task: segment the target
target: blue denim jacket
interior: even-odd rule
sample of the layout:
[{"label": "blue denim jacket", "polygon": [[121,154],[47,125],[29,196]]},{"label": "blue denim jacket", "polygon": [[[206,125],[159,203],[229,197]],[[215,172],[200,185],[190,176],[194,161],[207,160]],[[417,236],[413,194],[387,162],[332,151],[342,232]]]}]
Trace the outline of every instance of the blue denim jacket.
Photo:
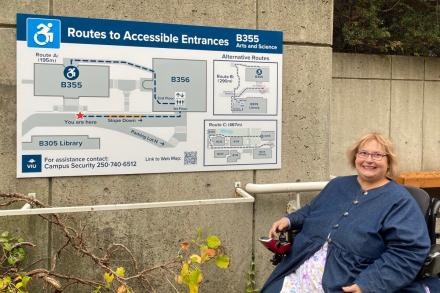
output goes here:
[{"label": "blue denim jacket", "polygon": [[[334,178],[310,204],[287,216],[291,223],[291,228],[301,230],[294,240],[292,250],[274,270],[261,291],[265,293],[274,292],[269,285],[275,282],[280,283],[285,276],[293,272],[307,259],[320,249],[324,242],[328,240],[329,246],[322,282],[324,292],[342,292],[341,287],[355,283],[361,287],[363,293],[375,292],[379,293],[404,292],[419,292],[412,284],[429,251],[430,241],[423,215],[417,203],[405,188],[392,181],[381,187],[363,192],[355,176],[347,176]],[[404,287],[415,288],[405,291]],[[424,289],[420,284],[420,293]]]}]

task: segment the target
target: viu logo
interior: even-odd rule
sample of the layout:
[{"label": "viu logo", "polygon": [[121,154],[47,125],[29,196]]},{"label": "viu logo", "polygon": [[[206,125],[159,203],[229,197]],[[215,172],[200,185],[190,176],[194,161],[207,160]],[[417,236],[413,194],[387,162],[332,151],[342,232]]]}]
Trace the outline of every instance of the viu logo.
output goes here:
[{"label": "viu logo", "polygon": [[27,43],[28,47],[45,48],[60,48],[61,38],[60,34],[61,30],[61,21],[57,19],[30,18],[29,18],[27,20]]},{"label": "viu logo", "polygon": [[25,173],[37,172],[41,172],[41,166],[42,156],[40,155],[22,155],[22,172]]}]

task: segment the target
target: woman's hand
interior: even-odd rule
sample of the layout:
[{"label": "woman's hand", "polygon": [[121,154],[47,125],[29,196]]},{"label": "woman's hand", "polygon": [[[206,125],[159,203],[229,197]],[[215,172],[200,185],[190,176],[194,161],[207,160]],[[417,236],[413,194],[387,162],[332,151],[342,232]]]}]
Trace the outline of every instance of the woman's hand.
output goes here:
[{"label": "woman's hand", "polygon": [[362,293],[362,291],[360,287],[356,284],[352,284],[354,285],[342,287],[343,292]]},{"label": "woman's hand", "polygon": [[269,232],[269,237],[272,238],[276,238],[278,233],[281,232],[285,231],[289,226],[290,222],[288,218],[286,217],[284,217],[278,220],[279,221],[274,222]]}]

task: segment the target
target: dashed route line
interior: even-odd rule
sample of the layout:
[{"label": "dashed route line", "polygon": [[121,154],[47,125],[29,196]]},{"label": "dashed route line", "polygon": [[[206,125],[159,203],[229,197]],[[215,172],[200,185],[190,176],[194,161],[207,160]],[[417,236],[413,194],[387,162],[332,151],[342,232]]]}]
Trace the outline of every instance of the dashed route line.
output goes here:
[{"label": "dashed route line", "polygon": [[76,62],[96,63],[113,64],[121,64],[135,67],[136,68],[147,71],[153,74],[153,98],[156,103],[166,105],[175,105],[175,103],[173,102],[161,102],[157,99],[156,94],[156,74],[154,70],[134,63],[121,60],[112,60],[92,59],[71,59],[71,63],[72,65],[72,60]]},{"label": "dashed route line", "polygon": [[268,146],[273,149],[274,145],[262,144],[264,145],[247,146],[211,146],[210,149],[252,149],[263,148],[264,146]]},{"label": "dashed route line", "polygon": [[85,118],[179,118],[182,116],[180,111],[179,113],[178,111],[178,115],[84,115]]}]

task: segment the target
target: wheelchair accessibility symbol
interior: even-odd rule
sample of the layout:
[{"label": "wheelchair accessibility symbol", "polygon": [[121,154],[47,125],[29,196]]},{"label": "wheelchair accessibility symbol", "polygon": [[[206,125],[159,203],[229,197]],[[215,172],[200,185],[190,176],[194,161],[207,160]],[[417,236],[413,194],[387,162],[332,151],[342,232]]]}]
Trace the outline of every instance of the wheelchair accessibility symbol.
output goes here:
[{"label": "wheelchair accessibility symbol", "polygon": [[[34,34],[34,42],[39,45],[42,46],[43,46],[50,42],[53,42],[53,34],[50,30],[54,24],[51,23],[46,24],[39,24],[37,27],[37,29],[41,29]],[[40,40],[41,38],[42,40],[41,42]]]},{"label": "wheelchair accessibility symbol", "polygon": [[69,80],[74,80],[78,78],[79,76],[79,69],[77,67],[73,66],[67,66],[64,70],[63,75],[64,73],[65,78]]},{"label": "wheelchair accessibility symbol", "polygon": [[59,48],[61,40],[60,35],[60,28],[61,24],[60,20],[55,19],[29,18],[27,18],[27,39],[28,47],[47,48]]}]

